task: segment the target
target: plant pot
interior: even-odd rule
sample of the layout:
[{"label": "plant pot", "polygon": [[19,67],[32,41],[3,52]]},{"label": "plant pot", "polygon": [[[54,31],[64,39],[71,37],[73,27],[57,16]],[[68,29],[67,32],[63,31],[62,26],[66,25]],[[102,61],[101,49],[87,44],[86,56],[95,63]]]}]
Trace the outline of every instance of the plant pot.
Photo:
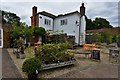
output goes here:
[{"label": "plant pot", "polygon": [[34,73],[32,74],[28,74],[28,80],[38,80],[38,74]]}]

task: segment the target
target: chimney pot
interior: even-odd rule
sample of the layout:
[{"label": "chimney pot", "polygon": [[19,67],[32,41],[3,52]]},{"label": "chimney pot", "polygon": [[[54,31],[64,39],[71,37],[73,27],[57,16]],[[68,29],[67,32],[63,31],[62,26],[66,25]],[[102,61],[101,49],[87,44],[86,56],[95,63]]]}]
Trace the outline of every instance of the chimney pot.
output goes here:
[{"label": "chimney pot", "polygon": [[37,13],[37,7],[35,5],[32,9],[32,15],[36,15]]},{"label": "chimney pot", "polygon": [[82,6],[80,8],[80,12],[81,16],[85,15],[85,10],[84,3],[82,3]]}]

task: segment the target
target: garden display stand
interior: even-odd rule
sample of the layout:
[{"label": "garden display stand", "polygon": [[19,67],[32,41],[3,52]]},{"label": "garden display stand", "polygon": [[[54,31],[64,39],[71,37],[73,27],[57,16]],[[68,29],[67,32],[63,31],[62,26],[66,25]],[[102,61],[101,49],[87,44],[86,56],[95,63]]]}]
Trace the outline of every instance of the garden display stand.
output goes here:
[{"label": "garden display stand", "polygon": [[25,55],[24,51],[20,50],[22,49],[17,48],[13,48],[13,54],[16,54],[16,57],[21,59],[25,59],[26,55]]},{"label": "garden display stand", "polygon": [[74,59],[70,61],[66,61],[57,63],[48,64],[42,65],[42,69],[40,69],[40,71],[45,70],[56,68],[65,66],[72,65],[76,63],[77,63],[76,59]]}]

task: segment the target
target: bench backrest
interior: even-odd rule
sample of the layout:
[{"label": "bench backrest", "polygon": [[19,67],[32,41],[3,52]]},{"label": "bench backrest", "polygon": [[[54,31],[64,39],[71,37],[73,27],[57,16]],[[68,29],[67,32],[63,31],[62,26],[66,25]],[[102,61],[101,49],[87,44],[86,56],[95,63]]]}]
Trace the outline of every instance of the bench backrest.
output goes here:
[{"label": "bench backrest", "polygon": [[84,51],[91,51],[96,48],[96,44],[84,44],[83,47]]}]

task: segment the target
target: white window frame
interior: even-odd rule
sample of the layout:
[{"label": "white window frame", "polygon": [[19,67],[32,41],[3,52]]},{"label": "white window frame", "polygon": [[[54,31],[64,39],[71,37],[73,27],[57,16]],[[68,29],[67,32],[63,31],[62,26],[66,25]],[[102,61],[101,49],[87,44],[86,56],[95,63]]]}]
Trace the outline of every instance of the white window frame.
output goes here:
[{"label": "white window frame", "polygon": [[62,26],[63,25],[67,25],[67,19],[63,19],[61,20],[60,21],[60,25]]},{"label": "white window frame", "polygon": [[45,25],[49,25],[50,27],[51,23],[51,20],[47,19],[45,19],[44,22]]}]

